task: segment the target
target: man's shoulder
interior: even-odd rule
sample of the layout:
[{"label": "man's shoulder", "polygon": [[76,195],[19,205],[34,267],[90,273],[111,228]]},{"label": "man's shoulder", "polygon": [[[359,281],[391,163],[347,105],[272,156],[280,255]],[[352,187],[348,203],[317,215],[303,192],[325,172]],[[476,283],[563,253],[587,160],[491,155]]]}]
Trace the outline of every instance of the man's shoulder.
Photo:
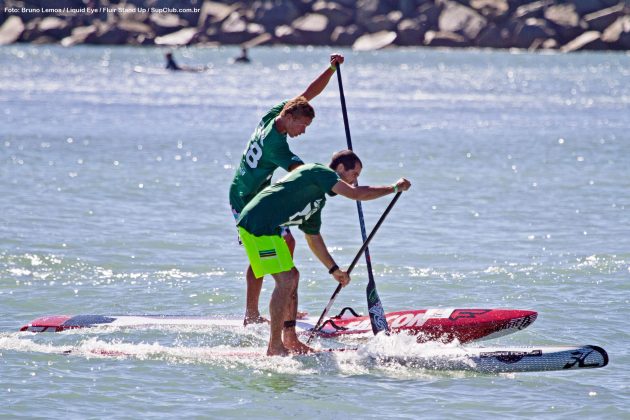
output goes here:
[{"label": "man's shoulder", "polygon": [[330,172],[335,172],[327,166],[323,164],[319,163],[306,163],[303,165],[301,165],[299,169],[304,171],[323,172],[329,173]]},{"label": "man's shoulder", "polygon": [[337,176],[336,172],[325,165],[320,163],[306,163],[293,170],[298,171],[305,175],[313,177],[324,177]]},{"label": "man's shoulder", "polygon": [[263,120],[265,120],[276,116],[280,114],[285,105],[288,101],[289,100],[284,100],[270,108],[265,114],[263,118]]}]

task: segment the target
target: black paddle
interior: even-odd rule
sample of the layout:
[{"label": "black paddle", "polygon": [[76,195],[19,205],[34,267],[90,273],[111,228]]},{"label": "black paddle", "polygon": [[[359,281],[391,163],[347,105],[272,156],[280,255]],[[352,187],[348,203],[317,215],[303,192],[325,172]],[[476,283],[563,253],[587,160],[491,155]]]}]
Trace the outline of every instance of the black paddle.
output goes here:
[{"label": "black paddle", "polygon": [[[403,192],[398,192],[392,200],[372,230],[369,236],[367,237],[348,268],[347,272],[349,275],[356,265],[362,253],[367,250],[368,245],[374,236],[402,193]],[[311,341],[320,326],[322,321],[328,313],[333,304],[336,297],[342,287],[340,283],[335,290],[328,303],[310,334],[307,340],[307,345]],[[378,298],[374,284],[373,292],[376,296],[376,300]],[[387,329],[387,325],[384,315],[382,318],[385,322],[385,329]],[[369,301],[369,293],[370,287],[368,283],[368,303]],[[383,310],[379,300],[378,303],[381,311]],[[370,317],[372,320],[372,312],[370,312]]]},{"label": "black paddle", "polygon": [[[374,335],[381,331],[389,331],[389,329],[382,304],[378,295],[372,269],[370,253],[366,246],[365,254],[368,276],[368,283],[366,289],[368,308],[371,324]],[[347,142],[348,149],[353,151],[347,112],[344,92],[341,74],[341,65],[337,62],[337,75],[340,97],[342,111]],[[362,239],[366,243],[366,233],[362,205],[360,201],[356,201]]]}]

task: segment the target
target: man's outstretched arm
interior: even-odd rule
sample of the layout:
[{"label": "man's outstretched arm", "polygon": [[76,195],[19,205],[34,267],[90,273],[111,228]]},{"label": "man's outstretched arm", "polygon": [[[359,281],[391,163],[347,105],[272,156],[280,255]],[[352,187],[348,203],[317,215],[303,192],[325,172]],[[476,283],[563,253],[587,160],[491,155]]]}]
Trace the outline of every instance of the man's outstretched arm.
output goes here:
[{"label": "man's outstretched arm", "polygon": [[405,191],[410,188],[411,184],[406,178],[401,178],[390,186],[354,186],[349,184],[342,180],[338,181],[331,190],[335,193],[354,200],[363,201],[376,199],[397,191]]},{"label": "man's outstretched arm", "polygon": [[[305,97],[309,101],[310,101],[321,93],[325,88],[329,82],[334,72],[334,71],[330,66],[313,81],[301,95]],[[330,58],[330,65],[335,67],[337,63],[344,63],[344,57],[339,54],[332,54]]]}]

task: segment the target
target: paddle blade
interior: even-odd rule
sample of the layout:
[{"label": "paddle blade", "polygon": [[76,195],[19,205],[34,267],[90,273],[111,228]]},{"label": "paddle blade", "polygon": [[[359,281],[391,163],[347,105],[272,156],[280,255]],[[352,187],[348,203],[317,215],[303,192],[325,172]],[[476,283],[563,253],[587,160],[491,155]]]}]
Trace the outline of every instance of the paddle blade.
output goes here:
[{"label": "paddle blade", "polygon": [[375,281],[369,281],[366,289],[368,305],[368,310],[372,328],[374,335],[375,335],[382,331],[389,331],[389,327],[386,319],[384,310],[376,288]]}]

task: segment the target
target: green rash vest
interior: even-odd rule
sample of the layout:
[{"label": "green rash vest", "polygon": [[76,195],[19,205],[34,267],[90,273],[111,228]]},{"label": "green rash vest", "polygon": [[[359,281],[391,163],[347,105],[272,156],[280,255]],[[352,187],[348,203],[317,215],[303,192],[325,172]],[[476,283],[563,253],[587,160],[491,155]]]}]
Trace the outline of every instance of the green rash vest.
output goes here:
[{"label": "green rash vest", "polygon": [[287,134],[279,132],[275,126],[275,118],[279,115],[287,101],[284,101],[271,109],[264,115],[250,139],[244,152],[230,187],[229,197],[232,208],[240,213],[245,206],[257,193],[270,184],[273,173],[277,167],[281,167],[288,171],[290,166],[297,163],[302,165],[303,161],[298,156],[291,152],[287,143]]},{"label": "green rash vest", "polygon": [[321,226],[321,213],[326,201],[325,194],[334,195],[332,188],[341,179],[336,172],[324,165],[315,163],[300,166],[272,185],[265,188],[246,205],[237,221],[237,225],[242,227],[255,236],[272,235],[279,235],[279,227],[296,225],[307,234],[318,234]]}]

